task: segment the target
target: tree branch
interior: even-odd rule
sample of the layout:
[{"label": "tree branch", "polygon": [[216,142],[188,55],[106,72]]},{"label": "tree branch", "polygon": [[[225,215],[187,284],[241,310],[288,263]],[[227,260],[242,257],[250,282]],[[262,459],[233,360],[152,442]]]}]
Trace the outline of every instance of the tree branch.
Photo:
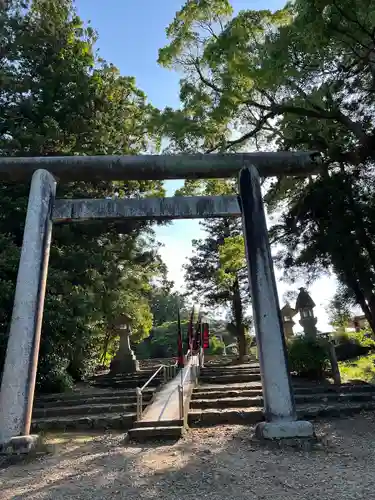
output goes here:
[{"label": "tree branch", "polygon": [[201,81],[207,86],[219,94],[223,93],[223,91],[220,87],[216,86],[213,82],[211,82],[205,77],[204,76],[201,70],[197,58],[194,62],[194,65]]}]

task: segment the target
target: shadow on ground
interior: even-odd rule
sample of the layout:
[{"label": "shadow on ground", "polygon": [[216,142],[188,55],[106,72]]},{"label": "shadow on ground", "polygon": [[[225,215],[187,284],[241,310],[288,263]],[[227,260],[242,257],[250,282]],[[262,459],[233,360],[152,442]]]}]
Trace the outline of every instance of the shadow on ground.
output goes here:
[{"label": "shadow on ground", "polygon": [[309,450],[296,448],[265,445],[253,438],[253,427],[239,426],[192,430],[187,437],[172,445],[157,443],[140,445],[124,444],[123,435],[93,436],[86,443],[82,437],[62,443],[57,440],[54,454],[23,465],[14,465],[0,471],[0,496],[1,500],[62,499],[100,499],[121,498],[134,500],[141,499],[180,500],[201,498],[215,500],[231,498],[235,499],[295,500],[313,499],[337,500],[373,498],[375,457],[375,417],[371,414],[363,414],[355,417],[339,420],[317,422],[316,426],[322,445]]}]

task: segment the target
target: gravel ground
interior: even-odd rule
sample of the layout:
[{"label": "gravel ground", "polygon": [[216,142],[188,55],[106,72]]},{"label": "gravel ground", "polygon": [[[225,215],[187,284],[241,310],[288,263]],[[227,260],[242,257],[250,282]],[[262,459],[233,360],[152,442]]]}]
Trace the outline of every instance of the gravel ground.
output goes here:
[{"label": "gravel ground", "polygon": [[179,500],[203,498],[214,500],[225,499],[304,500],[375,499],[375,416],[369,413],[351,418],[319,422],[315,425],[321,443],[309,451],[291,447],[282,447],[258,442],[252,437],[252,427],[236,426],[191,430],[184,439],[173,445],[148,444],[144,445],[124,444],[122,435],[98,435],[90,437],[65,437],[65,443],[55,437],[54,454],[32,461],[5,466],[0,471],[0,499],[50,499],[99,500],[115,498],[133,500],[144,499]]}]

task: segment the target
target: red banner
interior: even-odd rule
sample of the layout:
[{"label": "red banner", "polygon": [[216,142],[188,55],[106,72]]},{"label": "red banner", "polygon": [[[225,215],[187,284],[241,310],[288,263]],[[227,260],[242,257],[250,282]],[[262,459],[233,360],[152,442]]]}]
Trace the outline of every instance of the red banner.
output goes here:
[{"label": "red banner", "polygon": [[184,360],[183,347],[182,336],[181,327],[180,312],[178,308],[178,361],[178,367],[182,368],[183,366],[184,368]]},{"label": "red banner", "polygon": [[208,349],[209,347],[209,324],[207,323],[203,323],[203,347],[204,349]]}]

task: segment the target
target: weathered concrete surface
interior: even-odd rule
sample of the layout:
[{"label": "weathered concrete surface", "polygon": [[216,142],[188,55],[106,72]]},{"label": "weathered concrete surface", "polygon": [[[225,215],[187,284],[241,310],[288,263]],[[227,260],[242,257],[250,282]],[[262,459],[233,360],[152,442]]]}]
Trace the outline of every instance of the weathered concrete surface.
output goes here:
[{"label": "weathered concrete surface", "polygon": [[271,439],[302,438],[310,438],[314,436],[314,429],[312,423],[307,421],[300,421],[295,420],[295,421],[264,422],[258,423],[256,427],[256,434],[258,438]]},{"label": "weathered concrete surface", "polygon": [[[239,184],[242,208],[245,243],[251,289],[253,313],[262,381],[266,421],[270,422],[289,421],[296,421],[296,413],[288,367],[285,341],[270,248],[264,208],[261,191],[259,173],[255,167],[250,166],[240,171]],[[290,426],[298,432],[299,426]],[[302,426],[306,424],[298,424]]]},{"label": "weathered concrete surface", "polygon": [[0,442],[0,454],[10,455],[29,454],[36,450],[42,446],[42,440],[40,436],[36,435],[25,435],[23,436],[17,436],[10,439],[8,443],[2,444]]},{"label": "weathered concrete surface", "polygon": [[219,217],[241,217],[237,196],[192,196],[190,197],[178,197],[131,199],[98,199],[56,200],[53,213],[53,219],[57,222],[76,220],[128,218],[154,220],[187,219]]},{"label": "weathered concrete surface", "polygon": [[0,397],[0,443],[8,443],[13,437],[29,433],[30,427],[41,330],[52,226],[52,210],[56,187],[56,182],[52,175],[44,170],[37,170],[33,175],[30,192],[15,294],[13,312],[1,386]]},{"label": "weathered concrete surface", "polygon": [[256,166],[263,177],[279,175],[298,175],[305,176],[317,171],[320,163],[320,154],[316,152],[255,152],[251,153],[215,154],[175,155],[102,156],[81,156],[4,158],[0,158],[0,181],[17,180],[28,180],[36,169],[43,168],[49,171],[62,182],[77,180],[148,180],[216,178],[226,178],[235,176],[244,165],[250,163]]},{"label": "weathered concrete surface", "polygon": [[261,192],[259,174],[255,166],[241,170],[239,183],[243,214],[243,227],[251,290],[253,311],[264,397],[266,418],[270,421],[282,418],[295,419],[295,408],[286,359],[286,349],[276,285],[264,209]]}]

